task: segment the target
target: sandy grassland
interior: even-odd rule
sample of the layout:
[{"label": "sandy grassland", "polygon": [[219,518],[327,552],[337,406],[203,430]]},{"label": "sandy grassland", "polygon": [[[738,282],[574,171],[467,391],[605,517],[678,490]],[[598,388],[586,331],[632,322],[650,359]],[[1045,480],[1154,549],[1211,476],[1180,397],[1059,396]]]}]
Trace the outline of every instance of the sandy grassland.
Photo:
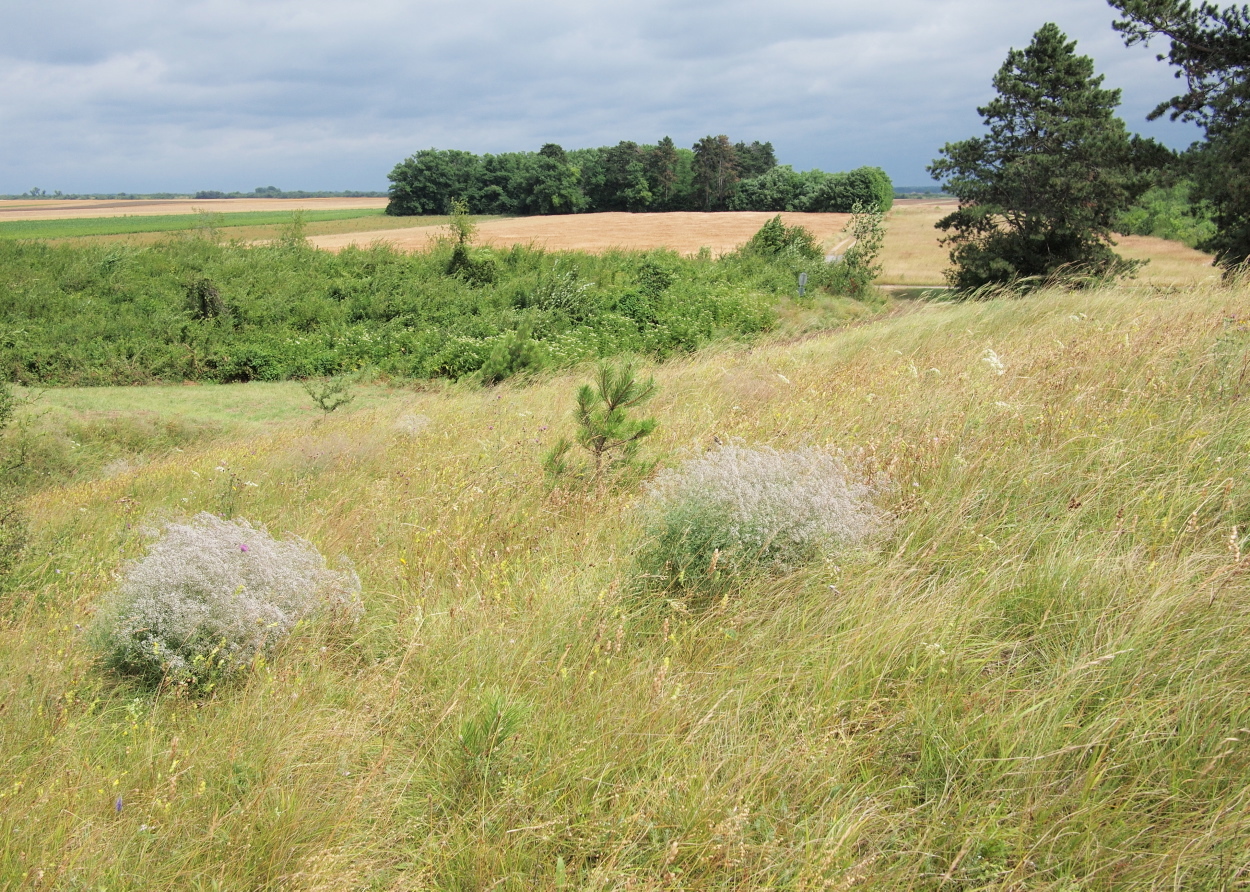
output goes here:
[{"label": "sandy grassland", "polygon": [[[297,384],[49,392],[25,417],[72,449],[117,447],[108,468],[28,497],[34,542],[0,600],[0,887],[17,889],[482,890],[1034,890],[1046,892],[1244,888],[1250,881],[1250,451],[1250,292],[1206,286],[1166,294],[1138,286],[940,305],[793,342],[716,348],[655,368],[657,429],[646,450],[669,468],[724,441],[785,450],[815,446],[843,450],[856,475],[874,481],[880,525],[864,544],[781,574],[739,578],[726,597],[708,604],[642,594],[634,554],[647,539],[644,486],[547,489],[541,453],[570,428],[574,393],[589,369],[498,387],[363,388],[359,402],[320,420]],[[202,699],[139,688],[99,667],[86,633],[126,562],[145,553],[144,528],[200,511],[229,512],[307,538],[328,556],[347,555],[361,575],[366,613],[360,624],[310,623],[240,683]],[[155,435],[175,420],[193,434],[164,449]]]},{"label": "sandy grassland", "polygon": [[258,211],[367,209],[380,209],[387,205],[387,197],[348,198],[344,197],[297,199],[174,199],[152,200],[83,200],[75,201],[43,200],[0,200],[0,221],[11,220],[68,219],[77,218],[187,214],[199,212],[220,213]]},{"label": "sandy grassland", "polygon": [[[549,250],[580,250],[596,252],[614,249],[643,250],[665,248],[684,254],[695,254],[705,247],[715,256],[733,251],[747,241],[774,214],[750,212],[722,213],[673,212],[653,214],[610,213],[511,218],[482,223],[478,230],[476,243],[498,247],[507,247],[514,244],[534,245]],[[319,236],[310,240],[318,247],[337,250],[351,244],[364,246],[379,241],[407,250],[419,250],[427,246],[437,231],[381,231],[335,236]],[[842,214],[786,213],[781,215],[787,225],[801,225],[810,229],[825,248],[832,253],[846,237],[841,233],[850,216]]]}]

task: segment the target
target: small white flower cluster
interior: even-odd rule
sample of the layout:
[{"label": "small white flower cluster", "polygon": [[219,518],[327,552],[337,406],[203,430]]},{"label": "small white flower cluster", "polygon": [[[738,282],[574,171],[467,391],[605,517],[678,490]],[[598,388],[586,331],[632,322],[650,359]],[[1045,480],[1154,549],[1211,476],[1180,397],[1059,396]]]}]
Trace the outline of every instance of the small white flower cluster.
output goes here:
[{"label": "small white flower cluster", "polygon": [[294,536],[279,540],[241,519],[226,521],[204,512],[187,522],[169,523],[146,557],[129,566],[110,609],[103,611],[97,625],[97,640],[108,664],[128,673],[185,684],[198,684],[242,671],[305,618],[325,608],[355,619],[362,613],[359,578],[351,569],[331,570],[313,544]]},{"label": "small white flower cluster", "polygon": [[650,488],[650,524],[656,545],[647,563],[663,565],[669,578],[687,584],[720,574],[737,574],[755,567],[785,572],[833,547],[851,544],[863,538],[873,527],[877,514],[871,503],[872,487],[854,481],[838,455],[817,447],[785,452],[765,448],[753,449],[727,444],[659,475]]}]

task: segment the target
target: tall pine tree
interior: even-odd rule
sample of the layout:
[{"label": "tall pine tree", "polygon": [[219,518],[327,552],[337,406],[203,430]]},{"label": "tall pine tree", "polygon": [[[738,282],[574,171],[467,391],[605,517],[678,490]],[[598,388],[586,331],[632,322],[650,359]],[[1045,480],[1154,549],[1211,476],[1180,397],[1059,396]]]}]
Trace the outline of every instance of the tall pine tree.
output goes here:
[{"label": "tall pine tree", "polygon": [[1250,5],[1222,8],[1206,1],[1194,6],[1188,0],[1108,0],[1125,18],[1114,24],[1129,46],[1162,37],[1171,41],[1166,60],[1178,68],[1177,77],[1184,76],[1185,92],[1158,106],[1148,117],[1153,120],[1170,111],[1171,118],[1196,122],[1208,137],[1191,155],[1196,183],[1196,198],[1208,201],[1215,211],[1216,234],[1199,246],[1215,252],[1216,262],[1230,270],[1250,260]]},{"label": "tall pine tree", "polygon": [[1118,214],[1129,206],[1138,180],[1130,164],[1129,138],[1122,120],[1115,116],[1121,92],[1102,88],[1091,58],[1080,55],[1055,24],[1044,24],[1025,50],[1011,50],[992,82],[999,95],[979,111],[989,132],[984,136],[947,144],[929,170],[960,203],[959,209],[936,224],[946,235],[952,266],[946,277],[960,290],[1003,284],[1023,286],[1059,277],[1105,276],[1130,267],[1110,249],[1112,224]]}]

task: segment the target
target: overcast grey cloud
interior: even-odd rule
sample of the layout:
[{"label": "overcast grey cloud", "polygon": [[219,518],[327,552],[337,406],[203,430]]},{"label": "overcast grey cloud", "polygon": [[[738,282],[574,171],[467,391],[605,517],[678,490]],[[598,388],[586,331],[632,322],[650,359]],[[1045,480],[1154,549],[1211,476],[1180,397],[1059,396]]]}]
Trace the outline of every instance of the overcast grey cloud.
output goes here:
[{"label": "overcast grey cloud", "polygon": [[1114,12],[1101,0],[895,0],[889,3],[793,0],[688,0],[626,3],[396,0],[43,0],[6,9],[0,45],[0,192],[18,193],[35,186],[68,192],[242,190],[270,184],[289,189],[384,189],[390,167],[416,149],[432,147],[486,151],[532,150],[551,140],[570,148],[672,137],[683,146],[708,133],[772,141],[781,161],[802,169],[881,165],[900,184],[926,184],[924,169],[944,143],[980,132],[976,107],[992,97],[991,79],[1010,47],[1024,47],[1043,22],[1055,21],[1125,96],[1120,112],[1131,128],[1181,148],[1198,137],[1191,125],[1144,121],[1147,111],[1177,91],[1170,71],[1147,50],[1125,48],[1110,26]]}]

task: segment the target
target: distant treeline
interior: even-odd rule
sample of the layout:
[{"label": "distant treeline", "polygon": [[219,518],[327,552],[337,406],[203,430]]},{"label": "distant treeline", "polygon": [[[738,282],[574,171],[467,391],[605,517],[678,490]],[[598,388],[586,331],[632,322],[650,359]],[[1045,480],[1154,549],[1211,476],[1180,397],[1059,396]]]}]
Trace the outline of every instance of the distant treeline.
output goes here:
[{"label": "distant treeline", "polygon": [[385,197],[388,193],[376,191],[311,191],[299,190],[285,191],[273,186],[258,187],[252,192],[224,192],[213,190],[203,190],[195,193],[193,197],[199,199],[267,198],[286,199],[345,197],[349,198],[370,197]]},{"label": "distant treeline", "polygon": [[612,147],[570,150],[548,143],[538,151],[479,155],[459,150],[421,150],[398,164],[389,175],[391,183],[387,213],[396,216],[446,214],[451,200],[464,200],[474,214],[531,215],[613,211],[770,211],[849,212],[856,203],[887,210],[893,199],[893,186],[887,174],[878,167],[863,167],[844,173],[797,172],[787,165],[778,165],[771,142],[732,143],[726,135],[703,137],[690,149],[678,148],[668,136],[652,146],[623,141]]}]

